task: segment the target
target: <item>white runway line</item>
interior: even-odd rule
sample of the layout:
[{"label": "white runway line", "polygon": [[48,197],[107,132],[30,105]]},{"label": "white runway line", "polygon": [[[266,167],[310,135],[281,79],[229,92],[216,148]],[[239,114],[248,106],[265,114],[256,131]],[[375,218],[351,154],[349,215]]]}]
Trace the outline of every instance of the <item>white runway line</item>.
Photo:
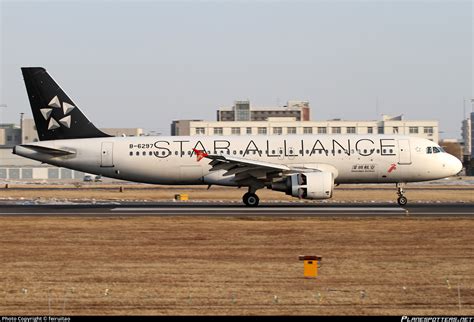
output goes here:
[{"label": "white runway line", "polygon": [[406,212],[406,209],[397,207],[395,208],[386,208],[380,207],[376,208],[372,207],[342,207],[320,208],[316,207],[312,208],[307,208],[303,207],[299,208],[290,207],[278,208],[258,208],[260,207],[252,208],[228,208],[224,207],[208,208],[160,208],[162,207],[146,208],[134,207],[132,208],[112,208],[111,211],[124,212],[140,212],[159,211],[188,212],[220,211],[224,210],[227,212],[236,212],[244,210],[254,212],[289,212],[287,211],[296,212],[359,212],[363,211],[372,212]]}]

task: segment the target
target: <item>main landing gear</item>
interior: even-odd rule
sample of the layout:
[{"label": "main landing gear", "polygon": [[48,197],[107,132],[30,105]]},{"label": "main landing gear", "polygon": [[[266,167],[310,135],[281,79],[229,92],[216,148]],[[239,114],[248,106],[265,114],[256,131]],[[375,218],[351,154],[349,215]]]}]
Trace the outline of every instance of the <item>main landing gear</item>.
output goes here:
[{"label": "main landing gear", "polygon": [[242,198],[245,205],[250,207],[254,207],[258,206],[259,202],[259,197],[254,193],[261,187],[257,185],[249,185],[248,188],[248,192],[243,195],[243,198]]},{"label": "main landing gear", "polygon": [[400,206],[402,206],[406,205],[408,201],[406,197],[405,198],[404,193],[403,186],[404,188],[404,183],[398,183],[396,184],[398,197],[397,201]]},{"label": "main landing gear", "polygon": [[254,207],[258,206],[259,202],[259,198],[256,194],[251,192],[248,192],[243,195],[243,201],[245,205],[250,207]]}]

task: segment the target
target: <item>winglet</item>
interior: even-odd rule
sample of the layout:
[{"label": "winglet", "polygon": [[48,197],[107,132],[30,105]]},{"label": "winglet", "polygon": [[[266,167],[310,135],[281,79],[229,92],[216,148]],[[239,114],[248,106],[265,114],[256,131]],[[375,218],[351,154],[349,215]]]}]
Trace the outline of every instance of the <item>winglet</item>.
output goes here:
[{"label": "winglet", "polygon": [[193,148],[193,151],[196,153],[197,161],[199,161],[208,156],[208,153],[204,152],[206,151],[200,150]]}]

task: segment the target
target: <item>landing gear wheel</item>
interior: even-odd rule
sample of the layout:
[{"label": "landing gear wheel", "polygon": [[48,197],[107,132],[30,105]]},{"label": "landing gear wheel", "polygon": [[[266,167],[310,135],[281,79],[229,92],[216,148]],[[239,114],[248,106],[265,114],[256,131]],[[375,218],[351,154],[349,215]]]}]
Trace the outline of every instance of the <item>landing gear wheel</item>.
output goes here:
[{"label": "landing gear wheel", "polygon": [[398,198],[397,201],[400,206],[402,206],[406,205],[408,200],[407,199],[406,197],[402,196]]},{"label": "landing gear wheel", "polygon": [[400,206],[403,206],[407,204],[407,199],[404,195],[404,191],[403,188],[405,184],[406,183],[400,182],[396,184],[398,198],[397,201]]},{"label": "landing gear wheel", "polygon": [[259,198],[256,194],[252,193],[245,193],[243,197],[243,202],[244,202],[246,206],[253,207],[254,207],[258,206],[259,202]]}]

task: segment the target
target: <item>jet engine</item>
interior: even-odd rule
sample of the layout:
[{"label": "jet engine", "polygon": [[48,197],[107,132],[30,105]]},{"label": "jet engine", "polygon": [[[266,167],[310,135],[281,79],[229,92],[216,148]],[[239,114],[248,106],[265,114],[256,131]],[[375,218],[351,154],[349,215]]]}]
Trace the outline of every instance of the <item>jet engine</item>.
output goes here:
[{"label": "jet engine", "polygon": [[334,180],[332,172],[311,172],[307,173],[298,173],[287,176],[283,181],[272,183],[270,189],[284,192],[288,195],[304,199],[326,199],[331,198],[334,185]]}]

